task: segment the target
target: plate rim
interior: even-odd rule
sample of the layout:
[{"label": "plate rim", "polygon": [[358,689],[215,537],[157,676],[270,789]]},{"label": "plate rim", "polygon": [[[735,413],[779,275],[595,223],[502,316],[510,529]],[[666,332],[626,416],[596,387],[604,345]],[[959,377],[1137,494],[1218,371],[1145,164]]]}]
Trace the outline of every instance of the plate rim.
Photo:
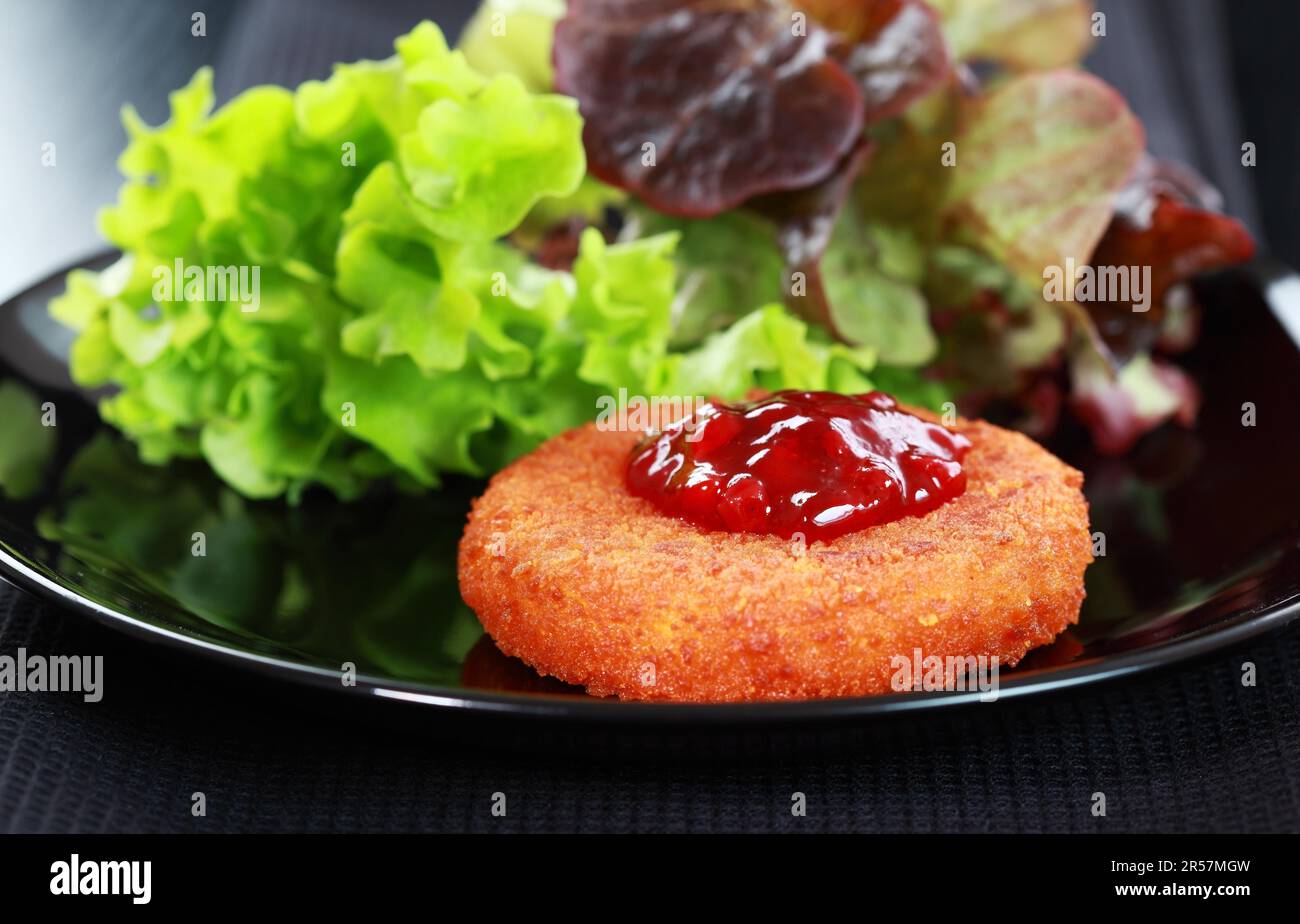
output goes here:
[{"label": "plate rim", "polygon": [[279,680],[456,712],[643,725],[663,723],[720,725],[768,723],[773,724],[892,715],[980,703],[984,705],[1099,683],[1178,664],[1278,629],[1300,617],[1300,593],[1259,612],[1237,618],[1226,626],[1221,622],[1184,637],[1111,657],[1096,657],[1064,667],[1035,669],[999,683],[996,699],[985,703],[979,690],[892,693],[872,696],[784,701],[701,703],[630,702],[546,693],[514,694],[397,680],[358,672],[353,686],[343,686],[339,671],[240,649],[143,620],[85,596],[41,573],[0,542],[0,578],[27,592],[128,635],[183,650]]},{"label": "plate rim", "polygon": [[[839,720],[961,707],[983,702],[980,690],[902,692],[870,696],[804,700],[710,703],[626,702],[573,695],[541,693],[517,694],[405,681],[358,673],[353,686],[344,686],[339,671],[245,650],[148,621],[92,599],[34,568],[0,538],[0,578],[18,589],[122,633],[285,682],[427,707],[440,712],[637,725],[754,725]],[[1091,658],[1062,667],[1034,669],[999,683],[996,699],[984,705],[1096,684],[1185,662],[1282,628],[1300,616],[1299,593],[1255,613],[1244,610],[1188,635],[1135,651]],[[47,275],[0,302],[0,312],[65,276],[68,272],[118,253],[110,249],[87,255]],[[1272,260],[1258,259],[1239,270],[1252,277],[1266,303],[1269,284],[1294,272]]]}]

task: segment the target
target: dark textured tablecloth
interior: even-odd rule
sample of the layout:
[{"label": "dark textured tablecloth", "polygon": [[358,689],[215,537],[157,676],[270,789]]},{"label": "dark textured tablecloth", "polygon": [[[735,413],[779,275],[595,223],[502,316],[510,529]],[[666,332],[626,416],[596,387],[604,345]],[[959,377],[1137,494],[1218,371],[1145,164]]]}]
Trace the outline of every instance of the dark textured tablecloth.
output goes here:
[{"label": "dark textured tablecloth", "polygon": [[[77,694],[0,694],[0,831],[422,831],[881,832],[1300,831],[1300,625],[1199,662],[1141,677],[1029,700],[979,704],[947,714],[764,731],[652,732],[521,723],[430,719],[422,709],[385,703],[351,710],[343,693],[313,693],[142,644],[42,604],[0,583],[0,652],[104,655],[104,698],[89,705]],[[806,794],[807,817],[790,814],[795,791]],[[1242,686],[1242,664],[1255,663],[1258,685]],[[493,793],[506,795],[506,817],[491,815]],[[195,791],[206,796],[206,817],[190,814]],[[1090,813],[1097,791],[1106,794],[1106,817]]]},{"label": "dark textured tablecloth", "polygon": [[[425,710],[373,706],[255,678],[189,655],[149,646],[53,608],[0,583],[0,654],[104,654],[105,696],[93,705],[72,694],[0,694],[0,831],[498,831],[1297,831],[1300,822],[1300,626],[1202,660],[1099,686],[927,716],[764,731],[653,732],[430,717]],[[165,90],[182,82],[197,64],[215,62],[222,97],[259,81],[293,82],[324,73],[332,60],[384,54],[391,37],[426,15],[455,31],[464,20],[468,3],[213,2],[207,40],[188,41],[189,7],[176,3],[44,4],[4,11],[6,36],[19,39],[0,74],[29,88],[2,103],[11,150],[38,143],[63,120],[87,127],[62,159],[58,182],[5,162],[6,185],[27,232],[5,248],[0,284],[7,292],[80,254],[94,204],[112,197],[113,112],[121,99],[136,99],[147,119],[160,119]],[[1194,163],[1224,189],[1230,209],[1269,234],[1275,254],[1295,259],[1295,126],[1278,116],[1295,95],[1274,78],[1294,72],[1282,36],[1294,34],[1295,4],[1234,3],[1232,15],[1265,17],[1249,29],[1228,30],[1214,0],[1135,0],[1105,4],[1110,28],[1091,65],[1121,87],[1148,126],[1153,150]],[[1261,144],[1261,171],[1249,176],[1238,164],[1240,141],[1248,136]],[[794,792],[807,795],[807,818],[789,812]],[[1256,664],[1258,685],[1240,684],[1245,661]],[[508,798],[504,819],[489,811],[497,791]],[[206,795],[207,816],[190,814],[195,792]],[[1106,795],[1106,817],[1090,813],[1097,791]],[[1233,81],[1252,88],[1239,107]]]}]

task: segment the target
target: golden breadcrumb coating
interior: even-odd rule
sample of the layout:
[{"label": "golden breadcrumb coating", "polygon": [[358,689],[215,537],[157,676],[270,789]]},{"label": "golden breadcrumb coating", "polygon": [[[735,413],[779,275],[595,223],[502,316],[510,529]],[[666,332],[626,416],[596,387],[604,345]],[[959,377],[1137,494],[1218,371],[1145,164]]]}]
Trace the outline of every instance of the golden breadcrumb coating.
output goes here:
[{"label": "golden breadcrumb coating", "polygon": [[[458,552],[461,593],[501,650],[560,680],[583,686],[593,695],[645,700],[700,702],[830,698],[891,692],[892,658],[994,656],[1007,668],[1078,620],[1083,594],[1083,573],[1092,558],[1082,475],[1027,438],[983,422],[962,420],[953,426],[973,443],[963,462],[969,481],[965,494],[920,518],[909,517],[806,547],[775,536],[709,531],[666,515],[624,488],[624,466],[640,434],[599,430],[592,424],[561,434],[496,475],[474,506]],[[907,409],[931,421],[933,414]]]}]

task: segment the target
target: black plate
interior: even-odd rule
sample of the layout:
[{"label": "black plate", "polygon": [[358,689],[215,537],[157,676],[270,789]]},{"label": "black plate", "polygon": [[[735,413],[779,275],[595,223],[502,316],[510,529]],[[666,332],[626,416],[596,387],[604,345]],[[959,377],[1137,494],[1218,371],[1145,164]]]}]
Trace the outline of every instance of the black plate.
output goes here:
[{"label": "black plate", "polygon": [[[455,551],[470,497],[483,486],[469,480],[421,497],[379,496],[352,505],[313,495],[297,508],[244,501],[197,463],[155,468],[138,463],[131,448],[98,422],[92,399],[70,383],[63,360],[73,337],[45,316],[46,303],[62,286],[62,273],[0,306],[0,387],[23,389],[34,406],[54,402],[53,453],[41,469],[39,490],[20,501],[0,498],[0,574],[27,589],[141,637],[190,649],[283,678],[351,693],[460,711],[623,721],[779,721],[929,709],[973,701],[979,691],[918,693],[807,702],[687,706],[600,701],[538,675],[496,651],[456,592]],[[1195,430],[1164,426],[1121,460],[1095,456],[1077,431],[1062,432],[1051,447],[1084,472],[1094,529],[1106,534],[1106,553],[1086,573],[1088,596],[1079,626],[1000,677],[1000,699],[1111,678],[1195,656],[1279,625],[1300,613],[1300,496],[1295,487],[1300,439],[1294,420],[1300,389],[1300,338],[1300,277],[1257,269],[1206,280],[1197,289],[1207,317],[1199,347],[1185,361],[1203,390],[1204,404]],[[355,687],[340,681],[343,662],[356,664]],[[1257,426],[1242,426],[1245,402],[1255,404]],[[191,555],[193,535],[204,534],[207,555]],[[0,419],[0,441],[12,424]]]}]

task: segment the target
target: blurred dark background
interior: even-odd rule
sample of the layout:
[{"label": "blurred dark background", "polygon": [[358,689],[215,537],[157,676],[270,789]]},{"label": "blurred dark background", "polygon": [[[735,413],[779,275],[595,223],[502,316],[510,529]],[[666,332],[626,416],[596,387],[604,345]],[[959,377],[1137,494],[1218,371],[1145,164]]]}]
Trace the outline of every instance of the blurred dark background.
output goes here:
[{"label": "blurred dark background", "polygon": [[[167,117],[166,96],[203,64],[214,65],[219,101],[259,82],[293,83],[327,74],[332,61],[387,56],[392,39],[423,18],[435,19],[451,37],[457,34],[477,4],[472,0],[213,0],[200,4],[207,19],[207,36],[191,36],[192,0],[40,0],[0,0],[4,21],[0,39],[0,125],[5,143],[0,146],[0,203],[5,219],[4,247],[0,248],[0,299],[102,246],[93,222],[96,208],[113,200],[119,181],[114,159],[125,143],[117,111],[129,101],[153,124]],[[1223,191],[1228,209],[1261,237],[1266,252],[1292,265],[1300,264],[1300,172],[1294,165],[1300,146],[1294,51],[1300,4],[1293,0],[1103,0],[1096,6],[1107,14],[1107,36],[1096,43],[1087,65],[1120,89],[1147,127],[1151,151],[1195,166]],[[57,168],[40,165],[41,146],[49,140],[57,144]],[[1241,144],[1256,143],[1258,166],[1241,165]]]}]

